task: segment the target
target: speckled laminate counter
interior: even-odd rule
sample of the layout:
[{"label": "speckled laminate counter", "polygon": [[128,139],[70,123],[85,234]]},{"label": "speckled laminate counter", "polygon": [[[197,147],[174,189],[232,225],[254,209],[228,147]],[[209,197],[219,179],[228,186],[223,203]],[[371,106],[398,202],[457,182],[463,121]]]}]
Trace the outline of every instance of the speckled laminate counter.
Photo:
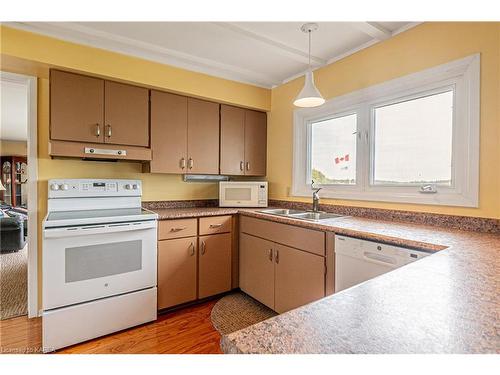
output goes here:
[{"label": "speckled laminate counter", "polygon": [[238,210],[240,214],[378,241],[421,248],[433,251],[444,249],[430,256],[354,287],[244,329],[222,337],[221,346],[225,353],[500,353],[499,299],[500,249],[500,235],[470,232],[435,227],[351,217],[330,220],[317,223],[268,215],[249,210]]},{"label": "speckled laminate counter", "polygon": [[148,208],[152,211],[158,214],[158,219],[160,220],[177,219],[199,217],[229,215],[237,214],[240,211],[236,208],[230,208],[208,207],[193,207],[189,208]]}]

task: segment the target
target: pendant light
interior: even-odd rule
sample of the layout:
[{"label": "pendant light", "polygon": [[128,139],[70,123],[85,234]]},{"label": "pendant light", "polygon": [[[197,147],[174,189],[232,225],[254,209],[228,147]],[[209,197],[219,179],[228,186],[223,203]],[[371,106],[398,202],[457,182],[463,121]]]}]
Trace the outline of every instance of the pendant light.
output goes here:
[{"label": "pendant light", "polygon": [[309,43],[309,57],[308,70],[305,75],[305,81],[304,86],[296,98],[293,104],[298,107],[316,107],[324,104],[325,100],[322,96],[319,91],[316,87],[314,83],[314,78],[311,66],[311,33],[319,28],[316,23],[307,23],[301,26],[301,32],[308,33]]}]

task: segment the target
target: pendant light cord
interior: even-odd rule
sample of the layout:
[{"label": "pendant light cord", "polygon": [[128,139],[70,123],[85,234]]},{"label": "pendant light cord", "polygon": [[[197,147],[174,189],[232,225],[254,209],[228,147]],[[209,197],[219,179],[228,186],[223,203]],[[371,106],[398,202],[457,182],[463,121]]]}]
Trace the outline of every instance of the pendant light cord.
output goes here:
[{"label": "pendant light cord", "polygon": [[309,40],[309,56],[308,65],[310,71],[311,69],[311,31],[309,28],[308,32]]}]

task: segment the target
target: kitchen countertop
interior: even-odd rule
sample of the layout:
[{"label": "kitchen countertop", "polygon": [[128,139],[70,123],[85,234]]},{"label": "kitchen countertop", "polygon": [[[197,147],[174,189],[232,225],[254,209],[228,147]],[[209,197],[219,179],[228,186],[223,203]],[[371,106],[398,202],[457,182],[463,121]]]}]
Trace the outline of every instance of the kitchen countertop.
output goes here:
[{"label": "kitchen countertop", "polygon": [[500,256],[500,234],[480,233],[390,221],[385,221],[354,217],[347,217],[311,222],[261,213],[254,209],[212,208],[155,209],[162,220],[188,217],[238,214],[294,225],[398,245],[403,245],[437,253],[341,292],[222,337],[221,348],[227,353],[500,353],[499,294]]},{"label": "kitchen countertop", "polygon": [[240,210],[236,208],[203,207],[192,207],[190,208],[148,208],[149,210],[154,212],[158,214],[158,220],[178,219],[209,216],[230,215],[237,214]]},{"label": "kitchen countertop", "polygon": [[329,220],[318,223],[273,216],[252,211],[240,210],[240,214],[373,240],[415,247],[437,252],[430,256],[354,287],[244,329],[222,337],[221,346],[225,353],[444,353],[500,353],[499,299],[500,251],[500,235],[470,232],[428,226],[350,217]]}]

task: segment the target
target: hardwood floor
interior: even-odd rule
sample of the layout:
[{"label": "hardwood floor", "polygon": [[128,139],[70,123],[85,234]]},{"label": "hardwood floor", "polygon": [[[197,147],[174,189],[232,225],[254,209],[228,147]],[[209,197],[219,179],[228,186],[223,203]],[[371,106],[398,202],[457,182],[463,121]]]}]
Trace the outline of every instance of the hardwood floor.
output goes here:
[{"label": "hardwood floor", "polygon": [[[114,353],[131,354],[137,353],[202,354],[211,354],[222,353],[220,349],[220,335],[211,324],[210,315],[213,306],[217,300],[213,300],[204,303],[161,315],[160,314],[157,321],[82,343],[57,351],[57,353],[77,353],[81,354],[88,353]],[[13,353],[40,352],[41,344],[41,318],[27,320],[27,316],[0,321],[0,353]]]}]

